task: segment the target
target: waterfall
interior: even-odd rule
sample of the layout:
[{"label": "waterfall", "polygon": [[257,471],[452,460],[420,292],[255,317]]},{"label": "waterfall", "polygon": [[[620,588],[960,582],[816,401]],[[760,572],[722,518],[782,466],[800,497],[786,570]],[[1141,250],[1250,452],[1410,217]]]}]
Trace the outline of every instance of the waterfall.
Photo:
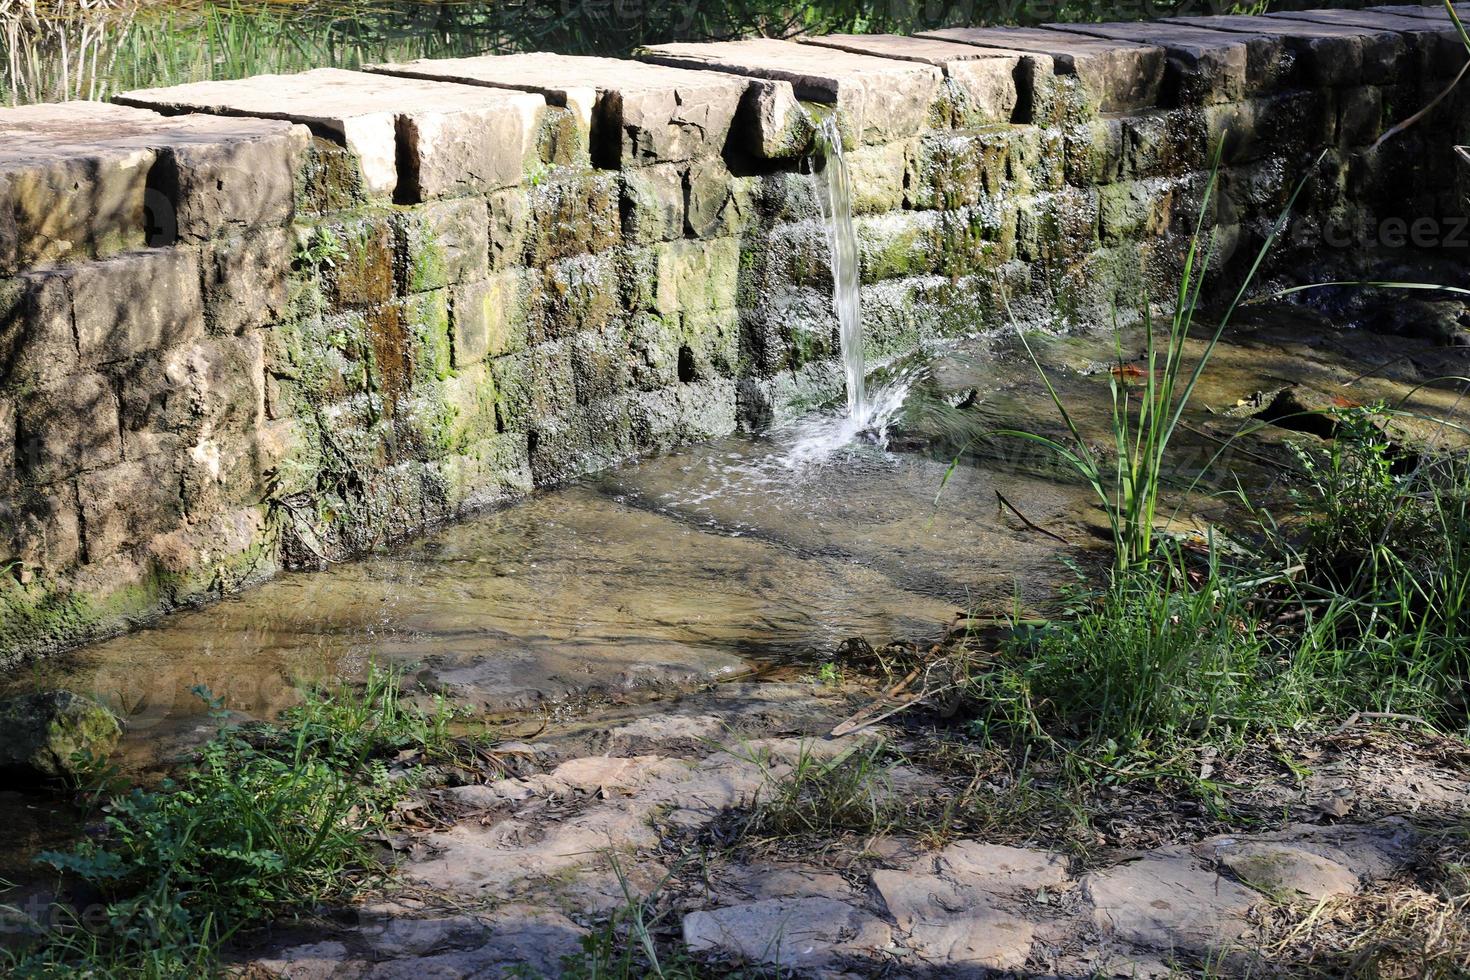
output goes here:
[{"label": "waterfall", "polygon": [[865,382],[864,346],[859,288],[858,249],[852,217],[852,199],[849,173],[843,155],[842,140],[834,113],[820,121],[818,146],[822,156],[818,194],[826,223],[834,285],[833,305],[839,324],[841,354],[844,366],[849,419],[860,424],[865,422],[868,409]]}]

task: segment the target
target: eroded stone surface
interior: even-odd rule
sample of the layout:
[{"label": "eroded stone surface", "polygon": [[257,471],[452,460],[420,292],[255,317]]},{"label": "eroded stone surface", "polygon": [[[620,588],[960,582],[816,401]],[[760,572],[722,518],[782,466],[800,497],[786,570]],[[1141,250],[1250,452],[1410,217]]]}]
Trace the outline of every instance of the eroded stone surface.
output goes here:
[{"label": "eroded stone surface", "polygon": [[[237,80],[204,82],[124,93],[117,98],[123,104],[171,113],[196,112],[281,119],[302,123],[348,147],[359,159],[366,184],[371,193],[387,196],[398,190],[416,201],[469,192],[484,192],[518,183],[537,151],[536,141],[546,99],[533,94],[332,69],[319,69],[293,75],[266,75]],[[398,152],[400,140],[404,154],[400,174]]]}]

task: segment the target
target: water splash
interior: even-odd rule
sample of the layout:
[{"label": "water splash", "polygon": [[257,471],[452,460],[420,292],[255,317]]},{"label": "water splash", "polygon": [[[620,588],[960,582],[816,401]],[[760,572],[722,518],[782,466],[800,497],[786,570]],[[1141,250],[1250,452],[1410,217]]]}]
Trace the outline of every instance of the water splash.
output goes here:
[{"label": "water splash", "polygon": [[867,397],[864,347],[859,286],[859,264],[857,240],[852,217],[852,198],[850,176],[843,153],[842,138],[835,113],[821,120],[818,129],[818,144],[822,153],[818,195],[825,218],[834,284],[833,305],[839,324],[841,354],[846,378],[848,415],[859,431],[864,428],[870,410]]}]

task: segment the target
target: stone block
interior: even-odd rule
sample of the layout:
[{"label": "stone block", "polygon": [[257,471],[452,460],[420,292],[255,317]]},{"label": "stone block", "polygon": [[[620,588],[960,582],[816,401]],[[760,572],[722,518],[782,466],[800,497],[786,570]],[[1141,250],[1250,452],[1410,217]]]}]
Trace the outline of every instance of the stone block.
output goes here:
[{"label": "stone block", "polygon": [[[1119,117],[1095,119],[1068,129],[1065,148],[1066,181],[1080,187],[1127,180],[1180,176],[1209,167],[1214,145],[1210,142],[1206,122],[1208,113],[1187,109],[1155,110]],[[1225,106],[1216,111],[1228,111]]]},{"label": "stone block", "polygon": [[525,93],[325,68],[292,75],[264,75],[240,80],[200,82],[160,89],[132,91],[116,97],[119,103],[171,113],[199,112],[286,120],[306,125],[351,150],[358,159],[368,193],[413,202],[444,196],[486,192],[519,183],[529,163],[535,161],[545,98]]},{"label": "stone block", "polygon": [[1384,110],[1382,89],[1376,86],[1365,85],[1340,89],[1337,94],[1337,136],[1341,144],[1350,147],[1365,146],[1375,141],[1382,132]]},{"label": "stone block", "polygon": [[183,247],[131,253],[78,267],[68,274],[80,363],[86,367],[119,362],[146,352],[186,343],[204,334],[204,320],[199,253]]},{"label": "stone block", "polygon": [[566,257],[605,251],[618,243],[621,229],[620,190],[618,176],[610,173],[582,172],[555,178],[532,188],[528,195],[526,256],[528,264],[539,267]]},{"label": "stone block", "polygon": [[858,214],[872,214],[896,210],[904,207],[913,162],[918,153],[919,139],[913,139],[875,146],[860,147],[845,154],[851,188],[853,211]]},{"label": "stone block", "polygon": [[[9,268],[0,267],[0,273],[39,266],[83,260],[92,257],[109,255],[145,244],[145,201],[147,176],[156,156],[151,149],[139,148],[111,154],[76,158],[48,157],[26,161],[20,167],[0,153],[0,171],[6,171],[8,200],[0,203],[0,213],[9,213],[16,243]],[[0,128],[0,143],[9,135]]]},{"label": "stone block", "polygon": [[937,39],[887,34],[861,35],[843,34],[802,38],[805,43],[864,55],[931,65],[942,70],[946,82],[948,109],[946,124],[961,128],[1012,122],[1019,102],[1017,76],[1020,62],[1027,57],[1019,52],[1009,52]]},{"label": "stone block", "polygon": [[1003,195],[1025,195],[1036,189],[1035,181],[1048,179],[1048,171],[1054,167],[1060,172],[1060,161],[1050,159],[1051,148],[1043,141],[1039,127],[1001,127],[972,133],[933,133],[921,138],[916,146],[913,176],[908,192],[910,206],[925,210],[944,210],[962,207]]},{"label": "stone block", "polygon": [[1336,120],[1331,91],[1310,89],[1247,101],[1234,105],[1210,107],[1204,116],[1211,150],[1224,140],[1224,160],[1229,163],[1249,162],[1270,155],[1279,155],[1288,150],[1303,154],[1324,147],[1334,141]]},{"label": "stone block", "polygon": [[144,543],[156,534],[175,527],[182,518],[179,475],[173,463],[158,457],[133,460],[83,474],[78,480],[78,493],[87,561],[94,562]]},{"label": "stone block", "polygon": [[414,385],[419,386],[447,379],[452,374],[452,333],[448,289],[440,289],[415,294],[398,301],[403,306],[405,326],[411,338]]},{"label": "stone block", "polygon": [[1279,35],[1232,33],[1181,23],[1087,23],[1083,24],[1049,25],[1048,29],[1096,37],[1153,44],[1164,49],[1167,55],[1166,90],[1170,105],[1217,104],[1275,91],[1291,80],[1296,56]]},{"label": "stone block", "polygon": [[587,136],[594,166],[614,169],[721,156],[746,87],[744,80],[719,74],[691,71],[608,58],[559,55],[548,51],[451,59],[427,59],[401,64],[371,66],[370,71],[539,93],[551,104],[571,109]]},{"label": "stone block", "polygon": [[1125,112],[1154,107],[1160,104],[1166,62],[1164,50],[1156,45],[1133,43],[1129,41],[1071,35],[1039,28],[947,28],[919,33],[920,37],[1042,55],[1050,58],[1054,74],[1074,76],[1080,84],[1076,114],[1089,115],[1099,112]]},{"label": "stone block", "polygon": [[456,455],[466,452],[474,444],[496,433],[496,389],[493,376],[488,365],[480,363],[461,371],[446,380],[441,389],[443,406],[449,418],[437,421],[435,455]]},{"label": "stone block", "polygon": [[291,273],[293,236],[286,228],[259,231],[248,236],[209,243],[202,250],[204,319],[211,333],[234,334],[276,323],[283,317],[288,305],[288,278]]},{"label": "stone block", "polygon": [[740,358],[740,315],[736,309],[714,309],[687,313],[681,317],[681,330],[682,340],[677,365],[678,380],[683,383],[707,382],[731,377],[736,373]]},{"label": "stone block", "polygon": [[294,173],[306,135],[286,123],[210,117],[165,118],[140,109],[94,102],[74,102],[0,110],[0,215],[0,269],[104,256],[145,244],[170,245],[182,234],[190,240],[207,237],[228,226],[246,227],[289,221]]},{"label": "stone block", "polygon": [[329,295],[337,306],[359,307],[385,303],[394,296],[398,269],[397,245],[398,241],[392,215],[386,212],[370,213],[322,226],[318,234],[328,234],[336,244],[336,253],[323,271]]},{"label": "stone block", "polygon": [[1161,235],[1168,230],[1173,209],[1176,181],[1166,178],[1154,178],[1148,180],[1123,182],[1099,187],[1099,230],[1101,241],[1107,246],[1140,237]]},{"label": "stone block", "polygon": [[846,141],[852,145],[884,142],[920,133],[932,123],[942,95],[942,73],[932,65],[891,60],[767,38],[757,38],[738,41],[664,44],[642,49],[639,55],[643,60],[686,68],[705,69],[791,83],[796,98],[836,107]]},{"label": "stone block", "polygon": [[940,228],[947,215],[958,212],[924,211],[899,211],[864,217],[855,222],[859,245],[860,279],[865,283],[935,272],[942,261]]},{"label": "stone block", "polygon": [[[576,381],[573,352],[570,340],[563,340],[532,347],[522,355],[511,356],[523,358],[525,374],[524,381],[529,417],[538,422],[570,411],[576,404]],[[502,358],[493,362],[491,370],[506,359]],[[501,373],[496,372],[497,383],[500,383]],[[508,423],[507,428],[517,427]]]},{"label": "stone block", "polygon": [[674,384],[680,380],[680,357],[681,335],[677,316],[663,317],[653,314],[640,314],[632,317],[626,327],[626,343],[628,354],[630,386],[641,391],[654,391]]},{"label": "stone block", "polygon": [[21,479],[36,484],[52,484],[70,477],[81,471],[107,466],[120,460],[122,452],[117,398],[106,378],[96,374],[79,374],[31,393],[17,405],[16,439],[20,449]]},{"label": "stone block", "polygon": [[756,158],[767,160],[789,159],[807,153],[814,134],[811,115],[800,105],[791,82],[752,78],[737,117],[734,130],[737,145],[748,147]]},{"label": "stone block", "polygon": [[451,289],[451,315],[453,362],[456,369],[474,364],[488,357],[498,357],[525,349],[528,336],[528,317],[525,305],[525,282],[527,273],[520,270],[508,270],[496,274],[485,280],[460,285]]},{"label": "stone block", "polygon": [[402,292],[411,294],[482,279],[488,274],[489,248],[489,212],[483,198],[431,202],[400,213],[396,222],[397,248]]},{"label": "stone block", "polygon": [[64,274],[31,274],[12,279],[0,279],[0,382],[16,387],[55,381],[77,369],[78,361],[76,339],[72,321],[71,295]]},{"label": "stone block", "polygon": [[618,325],[612,325],[601,330],[580,333],[571,338],[568,347],[571,358],[577,401],[585,406],[611,397],[626,390],[632,384],[626,338]]},{"label": "stone block", "polygon": [[657,264],[654,312],[666,315],[678,312],[689,313],[734,308],[736,304],[740,264],[739,242],[726,238],[706,242],[694,241],[665,243],[657,248]]},{"label": "stone block", "polygon": [[739,194],[736,180],[721,160],[699,160],[691,163],[685,176],[684,187],[686,202],[684,231],[690,236],[701,239],[735,235],[742,231],[748,217],[749,203],[745,196]]},{"label": "stone block", "polygon": [[264,416],[264,339],[259,332],[239,337],[214,337],[139,359],[118,374],[119,418],[125,455],[132,460],[160,454],[187,457],[193,465],[206,468],[217,481],[223,462],[247,448]]},{"label": "stone block", "polygon": [[643,245],[682,238],[685,231],[685,191],[683,170],[677,164],[657,164],[627,171],[622,174],[620,205],[623,239],[629,243]]},{"label": "stone block", "polygon": [[[154,214],[150,245],[172,245],[176,241],[197,242],[259,228],[279,227],[288,224],[295,214],[295,185],[297,174],[304,163],[310,133],[302,126],[271,126],[272,130],[253,137],[179,142],[161,147],[148,179],[149,190],[173,206],[173,236],[159,224],[159,216]],[[201,117],[200,124],[219,129],[221,138],[232,134],[225,128],[241,125],[238,121]]]},{"label": "stone block", "polygon": [[68,482],[44,487],[21,487],[5,503],[5,520],[0,520],[0,559],[7,563],[15,560],[27,567],[53,573],[72,568],[82,556],[81,529],[75,484]]},{"label": "stone block", "polygon": [[488,206],[489,264],[492,271],[523,264],[529,233],[530,212],[529,193],[526,188],[512,188],[488,196]]},{"label": "stone block", "polygon": [[619,312],[621,305],[621,266],[618,255],[605,253],[581,255],[558,261],[542,270],[529,297],[531,342],[535,344],[551,338],[565,337],[588,330],[601,330]]},{"label": "stone block", "polygon": [[[1398,12],[1401,8],[1380,8],[1353,10],[1335,9],[1304,11],[1293,19],[1346,27],[1365,28],[1374,32],[1391,31],[1403,37],[1415,62],[1417,77],[1426,80],[1453,77],[1465,61],[1465,46],[1457,31],[1445,13],[1442,5],[1433,5],[1427,8],[1414,8],[1414,14]],[[1425,9],[1430,13],[1428,18],[1423,16]]]},{"label": "stone block", "polygon": [[1391,31],[1377,32],[1340,25],[1309,22],[1296,17],[1215,15],[1209,16],[1170,18],[1172,23],[1226,32],[1281,37],[1299,59],[1301,83],[1317,86],[1331,86],[1347,84],[1385,84],[1402,68],[1406,47],[1402,37]]}]

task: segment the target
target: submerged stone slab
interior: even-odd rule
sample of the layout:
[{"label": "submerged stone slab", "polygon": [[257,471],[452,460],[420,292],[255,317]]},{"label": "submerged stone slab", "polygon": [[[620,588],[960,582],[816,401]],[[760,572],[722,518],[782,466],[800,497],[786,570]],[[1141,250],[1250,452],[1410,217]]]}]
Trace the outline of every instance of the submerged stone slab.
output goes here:
[{"label": "submerged stone slab", "polygon": [[879,143],[919,133],[929,126],[942,94],[942,72],[933,65],[875,57],[780,40],[762,38],[727,42],[666,44],[643,49],[640,58],[658,64],[717,71],[789,83],[798,99],[835,106],[852,142]]},{"label": "submerged stone slab", "polygon": [[1305,80],[1314,85],[1383,84],[1398,80],[1407,46],[1401,35],[1391,31],[1376,31],[1344,25],[1319,23],[1266,16],[1208,16],[1169,18],[1171,23],[1227,32],[1281,37],[1299,57]]},{"label": "submerged stone slab", "polygon": [[1290,73],[1295,57],[1279,36],[1236,34],[1190,25],[1166,23],[1087,23],[1047,26],[1052,30],[1101,38],[1156,44],[1167,52],[1168,69],[1175,98],[1182,104],[1209,104],[1233,101],[1277,88]]},{"label": "submerged stone slab", "polygon": [[1055,73],[1076,76],[1081,82],[1091,105],[1096,111],[1117,112],[1148,108],[1158,105],[1165,67],[1165,51],[1158,46],[1111,39],[1072,35],[1039,28],[946,28],[919,33],[919,37],[946,40],[989,48],[998,48],[1045,55],[1053,59]]},{"label": "submerged stone slab", "polygon": [[1020,99],[1018,73],[1030,75],[1030,65],[1022,69],[1022,62],[1029,57],[1025,53],[979,47],[934,39],[889,34],[863,35],[846,34],[804,38],[804,43],[847,52],[935,66],[942,70],[951,90],[953,122],[961,127],[1012,121]]},{"label": "submerged stone slab", "polygon": [[399,64],[369,66],[370,72],[527,91],[543,95],[551,104],[571,109],[588,137],[595,165],[613,168],[720,155],[749,83],[722,73],[704,72],[609,58],[572,56],[539,52],[450,59],[425,59]]},{"label": "submerged stone slab", "polygon": [[0,109],[0,274],[28,267],[109,255],[147,243],[170,244],[178,238],[204,239],[226,228],[283,224],[291,218],[294,173],[305,135],[284,122],[196,117],[167,118],[145,110],[91,101]]},{"label": "submerged stone slab", "polygon": [[369,193],[418,200],[493,190],[519,183],[528,161],[535,156],[539,125],[546,105],[544,97],[533,94],[332,69],[319,69],[294,75],[266,75],[231,81],[213,81],[125,93],[117,98],[120,103],[170,113],[202,112],[228,116],[254,116],[303,123],[320,135],[347,146],[358,157]]}]

